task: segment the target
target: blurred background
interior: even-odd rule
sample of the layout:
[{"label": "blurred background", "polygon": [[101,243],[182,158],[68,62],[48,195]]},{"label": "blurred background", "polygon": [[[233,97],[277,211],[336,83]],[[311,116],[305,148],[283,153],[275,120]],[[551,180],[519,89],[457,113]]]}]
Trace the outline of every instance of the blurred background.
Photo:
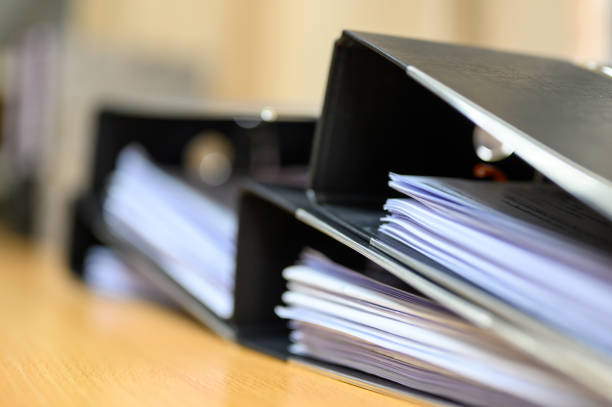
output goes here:
[{"label": "blurred background", "polygon": [[4,218],[16,228],[57,250],[65,251],[70,202],[89,182],[94,117],[101,105],[162,106],[166,109],[202,111],[211,103],[217,106],[275,106],[316,116],[322,103],[333,43],[344,28],[474,45],[563,58],[582,63],[611,60],[612,10],[609,1],[599,0],[280,0],[61,0],[3,0],[0,4],[0,206]]}]

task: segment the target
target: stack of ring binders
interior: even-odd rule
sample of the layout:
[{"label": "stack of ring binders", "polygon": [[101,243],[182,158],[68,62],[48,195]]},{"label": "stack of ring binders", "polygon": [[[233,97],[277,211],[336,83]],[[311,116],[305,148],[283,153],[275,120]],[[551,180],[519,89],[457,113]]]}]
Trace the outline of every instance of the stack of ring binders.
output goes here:
[{"label": "stack of ring binders", "polygon": [[[402,196],[388,187],[389,173],[470,179],[486,176],[513,181],[552,182],[610,222],[612,216],[612,81],[605,76],[560,60],[366,33],[345,31],[335,44],[323,109],[316,129],[307,189],[248,182],[240,192],[233,314],[228,320],[211,319],[207,307],[183,293],[183,306],[215,330],[247,346],[357,385],[411,400],[425,400],[437,405],[457,405],[452,397],[421,391],[363,371],[292,352],[289,324],[275,313],[288,286],[282,271],[296,263],[305,249],[312,249],[345,268],[360,272],[371,262],[403,281],[415,292],[434,301],[459,318],[493,336],[531,360],[565,378],[593,397],[590,402],[612,403],[612,357],[559,330],[463,278],[435,260],[379,231],[385,213],[382,206],[388,198]],[[474,146],[475,135],[484,133],[500,143],[496,146],[488,145],[488,156],[502,152],[503,158],[493,164],[482,162],[485,155]],[[168,277],[158,270],[159,285]],[[129,256],[134,254],[134,249],[124,245]]]}]

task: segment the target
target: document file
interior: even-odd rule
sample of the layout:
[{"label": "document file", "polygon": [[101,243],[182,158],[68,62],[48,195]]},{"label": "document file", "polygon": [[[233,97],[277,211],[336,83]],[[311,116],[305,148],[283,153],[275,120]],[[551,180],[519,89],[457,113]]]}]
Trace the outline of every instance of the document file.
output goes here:
[{"label": "document file", "polygon": [[612,341],[609,334],[612,330],[612,257],[606,249],[612,247],[612,228],[607,221],[554,185],[519,182],[505,182],[499,183],[456,179],[392,175],[390,185],[411,198],[387,200],[385,207],[389,214],[384,220],[381,231],[433,259],[472,283],[482,288],[514,306],[608,354],[612,354]]},{"label": "document file", "polygon": [[305,251],[299,263],[284,270],[283,274],[289,285],[282,298],[285,304],[276,308],[277,315],[290,321],[292,345],[291,352],[370,373],[415,389],[434,394],[460,403],[483,406],[500,405],[538,405],[577,406],[598,405],[602,402],[579,385],[523,354],[509,347],[486,331],[471,325],[439,305],[425,298],[394,286],[382,283],[333,262],[315,251]]},{"label": "document file", "polygon": [[125,239],[155,260],[171,278],[221,318],[229,318],[233,313],[234,268],[236,220],[232,209],[219,204],[153,164],[139,148],[129,146],[119,157],[117,167],[110,180],[104,205],[104,220],[112,233]]}]

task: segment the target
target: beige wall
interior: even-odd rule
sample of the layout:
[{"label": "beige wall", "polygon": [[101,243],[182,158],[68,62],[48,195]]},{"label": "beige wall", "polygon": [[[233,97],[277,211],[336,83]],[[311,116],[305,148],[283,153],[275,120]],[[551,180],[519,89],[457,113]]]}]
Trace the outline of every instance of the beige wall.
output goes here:
[{"label": "beige wall", "polygon": [[47,244],[58,247],[65,241],[69,204],[75,195],[87,183],[92,140],[93,121],[101,100],[137,100],[140,104],[150,96],[172,101],[173,106],[178,103],[177,96],[260,106],[265,104],[317,113],[322,101],[333,43],[344,28],[455,42],[571,58],[608,59],[610,48],[609,2],[602,0],[165,0],[68,0],[68,16],[60,61],[57,100],[52,105],[56,111],[56,125],[48,130],[50,143],[49,165],[42,173],[39,225],[39,233]]},{"label": "beige wall", "polygon": [[571,58],[607,59],[609,55],[609,2],[601,0],[309,0],[138,0],[75,0],[72,4],[69,22],[70,32],[81,40],[104,48],[123,49],[136,53],[159,55],[191,64],[198,73],[198,92],[207,98],[262,103],[284,103],[317,107],[322,97],[333,40],[346,28],[465,43]]},{"label": "beige wall", "polygon": [[588,58],[607,59],[609,55],[610,2],[606,0],[474,0],[468,2],[471,15],[464,19],[472,25],[466,28],[466,42],[473,44],[512,50],[570,58],[586,59]]}]

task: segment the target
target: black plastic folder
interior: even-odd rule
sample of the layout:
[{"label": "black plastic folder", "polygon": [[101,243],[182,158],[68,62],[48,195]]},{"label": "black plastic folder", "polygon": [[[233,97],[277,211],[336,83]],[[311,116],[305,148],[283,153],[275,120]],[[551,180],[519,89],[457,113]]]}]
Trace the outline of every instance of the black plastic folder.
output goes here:
[{"label": "black plastic folder", "polygon": [[[494,333],[517,348],[570,377],[606,399],[612,400],[612,359],[497,298],[420,253],[378,232],[385,199],[394,194],[387,186],[389,172],[417,175],[474,178],[474,166],[481,162],[475,152],[472,136],[476,125],[514,148],[514,154],[495,165],[511,180],[532,180],[539,173],[606,218],[612,220],[612,99],[612,81],[605,76],[560,60],[357,32],[345,32],[335,45],[322,115],[316,131],[308,190],[298,191],[259,185],[248,186],[241,195],[237,262],[236,323],[241,326],[266,327],[267,336],[251,335],[247,328],[239,338],[248,345],[277,354],[287,341],[286,322],[275,316],[274,307],[282,302],[281,296],[286,287],[281,271],[295,262],[304,246],[313,248],[343,264],[357,269],[367,258],[467,320]],[[308,359],[299,360],[347,381],[412,398],[416,395],[408,388],[371,376]]]},{"label": "black plastic folder", "polygon": [[234,321],[220,318],[169,275],[150,253],[137,245],[128,237],[112,231],[103,219],[103,207],[109,178],[115,169],[119,155],[128,146],[137,145],[162,169],[181,173],[185,166],[184,158],[190,142],[203,133],[212,132],[223,135],[232,144],[235,154],[231,178],[221,186],[194,185],[195,190],[207,197],[211,196],[230,208],[236,207],[236,181],[263,168],[282,173],[285,168],[294,169],[305,168],[309,160],[315,122],[311,117],[280,114],[275,120],[265,121],[255,111],[221,114],[162,112],[156,110],[103,108],[97,116],[94,152],[90,188],[74,201],[70,249],[71,268],[78,276],[83,273],[86,253],[92,246],[99,245],[110,247],[131,268],[140,273],[141,277],[157,286],[163,293],[221,336],[235,338],[237,334],[237,325]]}]

